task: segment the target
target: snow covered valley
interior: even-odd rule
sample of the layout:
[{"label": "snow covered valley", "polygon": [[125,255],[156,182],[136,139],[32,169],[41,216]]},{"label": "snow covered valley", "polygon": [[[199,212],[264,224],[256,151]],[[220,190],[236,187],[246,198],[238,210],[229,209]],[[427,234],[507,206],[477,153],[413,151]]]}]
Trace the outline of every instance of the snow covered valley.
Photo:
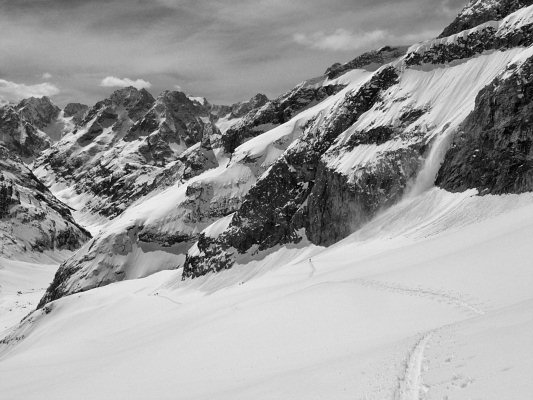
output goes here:
[{"label": "snow covered valley", "polygon": [[[147,399],[282,399],[528,399],[533,395],[533,263],[530,252],[533,235],[533,194],[476,197],[474,191],[454,194],[435,188],[417,197],[408,199],[383,213],[353,235],[328,248],[305,244],[275,248],[259,260],[192,280],[181,281],[181,270],[161,272],[142,279],[125,281],[62,298],[31,314],[22,324],[4,332],[5,337],[0,348],[0,391],[3,399]],[[43,273],[29,286],[43,288],[51,279],[51,273]],[[2,326],[16,321],[2,313]],[[2,302],[10,294],[2,290]]]},{"label": "snow covered valley", "polygon": [[533,0],[472,0],[440,36],[418,43],[395,43],[355,55],[349,62],[333,64],[322,73],[273,98],[261,93],[233,104],[215,104],[174,84],[163,88],[143,80],[103,79],[123,82],[111,94],[102,83],[97,89],[103,96],[91,106],[78,103],[56,106],[49,97],[32,97],[4,103],[0,99],[0,400],[41,399],[201,399],[517,400],[533,400],[533,26]]}]

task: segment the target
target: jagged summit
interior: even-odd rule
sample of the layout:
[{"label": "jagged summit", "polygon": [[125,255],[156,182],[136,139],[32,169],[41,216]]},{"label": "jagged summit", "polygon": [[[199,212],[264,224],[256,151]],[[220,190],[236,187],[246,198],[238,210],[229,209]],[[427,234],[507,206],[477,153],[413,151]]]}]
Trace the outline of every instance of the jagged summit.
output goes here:
[{"label": "jagged summit", "polygon": [[154,104],[155,100],[151,94],[147,90],[143,89],[139,90],[133,87],[126,87],[115,91],[107,98],[97,103],[89,110],[81,124],[87,124],[98,114],[104,114],[104,118],[97,123],[104,122],[103,127],[111,121],[103,122],[106,120],[115,120],[119,118],[117,113],[125,111],[130,119],[135,120],[139,118]]},{"label": "jagged summit", "polygon": [[[155,99],[147,90],[128,87],[113,92],[110,96],[91,107],[79,124],[59,142],[36,161],[37,174],[50,184],[54,181],[68,182],[75,196],[84,197],[81,208],[87,212],[112,217],[118,215],[139,197],[165,184],[160,181],[165,180],[177,173],[186,175],[193,174],[199,161],[208,166],[212,165],[214,157],[210,152],[210,139],[217,130],[208,107],[192,100],[184,93],[179,91],[164,91]],[[191,154],[180,162],[180,157],[196,144]]]},{"label": "jagged summit", "polygon": [[64,111],[64,115],[67,119],[68,118],[72,117],[75,124],[76,124],[80,123],[83,118],[85,114],[89,109],[87,105],[79,103],[70,103],[65,106]]},{"label": "jagged summit", "polygon": [[242,117],[246,114],[253,110],[261,107],[266,104],[269,100],[267,96],[263,94],[259,93],[250,98],[248,101],[239,102],[234,104],[230,107],[230,114],[229,118],[238,118]]},{"label": "jagged summit", "polygon": [[61,110],[61,109],[52,102],[49,97],[45,96],[38,98],[32,97],[24,99],[17,104],[16,108],[21,115],[30,123],[39,129],[43,129],[57,118]]},{"label": "jagged summit", "polygon": [[439,38],[450,36],[464,30],[473,28],[488,21],[497,21],[522,8],[533,4],[533,0],[471,0],[462,10],[453,22],[448,26],[444,30],[439,36]]},{"label": "jagged summit", "polygon": [[39,129],[37,125],[41,125],[51,116],[41,109],[33,107],[34,103],[25,103],[21,102],[22,106],[20,110],[18,105],[7,105],[0,108],[0,144],[2,144],[8,149],[23,158],[29,160],[40,154],[42,151],[50,146],[50,138],[43,132]]}]

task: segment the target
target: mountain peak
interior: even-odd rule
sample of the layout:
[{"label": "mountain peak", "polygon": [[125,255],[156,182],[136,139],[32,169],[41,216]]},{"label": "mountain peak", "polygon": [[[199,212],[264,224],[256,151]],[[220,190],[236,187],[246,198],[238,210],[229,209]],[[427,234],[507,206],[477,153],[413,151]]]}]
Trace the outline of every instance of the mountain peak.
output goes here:
[{"label": "mountain peak", "polygon": [[533,4],[533,0],[471,0],[461,11],[453,22],[443,30],[439,38],[446,37],[474,27],[489,21],[497,21],[522,8]]},{"label": "mountain peak", "polygon": [[145,88],[139,89],[132,86],[128,86],[117,90],[113,92],[109,98],[112,102],[118,105],[125,105],[133,103],[136,103],[140,101],[145,102],[155,102],[154,98]]},{"label": "mountain peak", "polygon": [[38,128],[41,129],[56,119],[61,109],[55,105],[46,95],[42,97],[31,97],[20,101],[15,108],[24,118],[26,120]]}]

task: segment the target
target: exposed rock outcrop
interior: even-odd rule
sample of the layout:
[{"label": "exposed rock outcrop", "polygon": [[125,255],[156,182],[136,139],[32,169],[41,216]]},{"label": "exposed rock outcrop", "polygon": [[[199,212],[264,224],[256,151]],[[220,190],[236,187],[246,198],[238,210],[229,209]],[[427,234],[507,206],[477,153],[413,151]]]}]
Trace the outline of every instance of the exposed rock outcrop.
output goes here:
[{"label": "exposed rock outcrop", "polygon": [[232,105],[230,113],[229,118],[239,118],[243,116],[253,110],[257,110],[266,104],[269,100],[267,96],[263,94],[259,93],[254,96],[248,101],[240,102]]},{"label": "exposed rock outcrop", "polygon": [[75,124],[79,124],[83,119],[85,115],[85,113],[90,109],[87,105],[79,103],[70,103],[65,106],[64,111],[64,116],[67,118],[73,117],[72,118]]},{"label": "exposed rock outcrop", "polygon": [[474,111],[468,117],[455,137],[451,148],[446,155],[437,177],[436,184],[447,190],[457,192],[475,187],[482,194],[520,193],[533,190],[533,58],[529,58],[520,65],[511,65],[506,75],[495,80],[478,94]]},{"label": "exposed rock outcrop", "polygon": [[16,258],[27,253],[58,249],[76,250],[90,238],[89,234],[74,221],[69,209],[52,195],[48,190],[32,173],[13,152],[0,145],[0,255],[5,257]]},{"label": "exposed rock outcrop", "polygon": [[451,38],[454,40],[444,39],[417,46],[409,52],[406,58],[406,64],[410,66],[425,64],[442,64],[449,63],[456,60],[466,59],[490,50],[502,50],[522,46],[528,46],[533,44],[533,25],[529,18],[521,19],[512,15],[500,22],[496,22]]},{"label": "exposed rock outcrop", "polygon": [[53,104],[49,98],[45,96],[39,98],[32,97],[21,101],[16,107],[16,109],[25,121],[31,124],[38,129],[44,129],[56,119],[60,112],[60,108]]},{"label": "exposed rock outcrop", "polygon": [[222,134],[221,141],[225,151],[230,154],[241,144],[247,140],[275,127],[289,120],[299,112],[319,102],[329,96],[339,91],[343,87],[337,85],[321,86],[312,81],[306,81],[295,88],[276,99],[265,103],[257,109],[253,109],[246,114],[242,119]]},{"label": "exposed rock outcrop", "polygon": [[447,37],[465,30],[473,28],[489,21],[497,21],[502,19],[508,15],[522,8],[533,4],[533,0],[470,0],[469,4],[467,4],[452,23],[444,29],[439,38]]},{"label": "exposed rock outcrop", "polygon": [[375,70],[385,64],[387,64],[403,56],[408,50],[409,46],[385,46],[379,49],[365,53],[344,64],[336,63],[331,66],[325,71],[325,75],[331,80],[340,76],[344,73],[350,70],[364,68],[362,69]]}]

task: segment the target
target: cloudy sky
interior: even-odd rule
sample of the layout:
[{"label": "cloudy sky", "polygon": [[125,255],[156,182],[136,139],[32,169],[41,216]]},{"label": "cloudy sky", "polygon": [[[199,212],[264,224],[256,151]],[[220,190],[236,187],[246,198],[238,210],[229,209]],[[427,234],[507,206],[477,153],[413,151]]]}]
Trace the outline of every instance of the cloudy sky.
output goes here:
[{"label": "cloudy sky", "polygon": [[215,103],[229,103],[248,98],[259,91],[273,97],[292,87],[301,80],[321,74],[331,63],[348,61],[361,52],[387,44],[409,44],[438,35],[465,4],[467,0],[0,0],[0,100],[16,100],[21,97],[50,95],[57,104],[76,101],[92,104],[121,86],[130,85],[148,88],[155,95],[164,89],[180,88],[189,94],[206,97]]}]

